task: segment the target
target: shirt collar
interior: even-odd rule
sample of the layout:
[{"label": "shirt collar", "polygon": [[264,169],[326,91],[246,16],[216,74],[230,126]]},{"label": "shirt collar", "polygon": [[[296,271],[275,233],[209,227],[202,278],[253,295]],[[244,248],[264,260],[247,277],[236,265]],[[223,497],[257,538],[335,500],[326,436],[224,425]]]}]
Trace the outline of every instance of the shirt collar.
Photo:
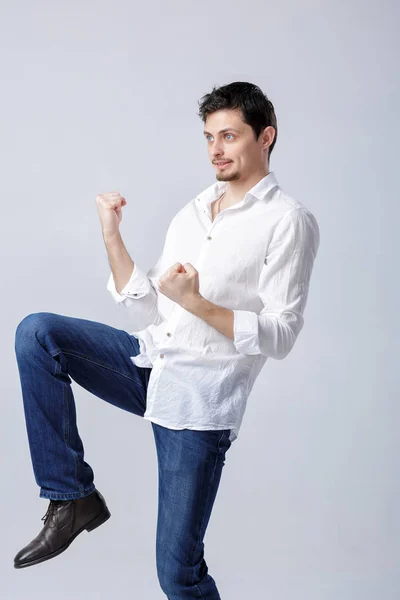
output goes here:
[{"label": "shirt collar", "polygon": [[[266,199],[268,193],[275,187],[279,185],[276,177],[273,171],[271,171],[252,187],[246,194],[242,202],[245,203],[251,198],[262,200]],[[226,190],[227,182],[223,181],[216,181],[216,182],[201,192],[197,197],[197,201],[205,207],[209,206],[216,199]]]}]

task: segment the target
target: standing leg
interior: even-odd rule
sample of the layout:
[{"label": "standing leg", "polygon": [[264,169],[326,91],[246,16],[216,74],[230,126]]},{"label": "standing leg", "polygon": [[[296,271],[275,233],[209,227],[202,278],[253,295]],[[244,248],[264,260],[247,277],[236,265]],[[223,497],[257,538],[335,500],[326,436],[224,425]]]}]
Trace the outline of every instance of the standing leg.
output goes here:
[{"label": "standing leg", "polygon": [[204,558],[204,537],[216,496],[219,485],[226,452],[231,446],[229,439],[230,429],[205,431],[184,429],[180,430],[168,429],[152,422],[157,451],[159,483],[158,512],[156,547],[157,572],[161,588],[170,600],[197,599],[212,600],[221,600],[215,582],[208,572],[208,567]]}]

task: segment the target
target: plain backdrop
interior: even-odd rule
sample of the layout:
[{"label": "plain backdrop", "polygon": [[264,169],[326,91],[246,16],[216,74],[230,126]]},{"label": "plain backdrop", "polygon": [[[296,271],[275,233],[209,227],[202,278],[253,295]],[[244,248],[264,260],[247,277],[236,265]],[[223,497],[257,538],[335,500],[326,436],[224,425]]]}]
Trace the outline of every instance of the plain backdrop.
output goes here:
[{"label": "plain backdrop", "polygon": [[19,570],[13,568],[13,556],[40,532],[49,501],[40,498],[31,465],[14,346],[16,325],[29,313],[45,311],[96,320],[131,332],[128,311],[117,306],[106,289],[109,267],[95,203],[96,194],[119,190],[127,199],[120,231],[132,258],[147,272],[161,253],[168,222],[181,207],[216,180],[197,112],[199,99],[215,86],[243,80],[258,84],[274,103],[278,121],[278,138],[269,163],[283,189],[314,212],[320,226],[321,242],[313,272],[303,329],[290,355],[283,361],[268,360],[251,393],[238,438],[229,450],[205,541],[205,559],[224,600],[272,599],[277,600],[397,600],[400,594],[398,318],[399,230],[398,141],[399,137],[398,4],[393,1],[340,1],[154,2],[6,2],[0,2],[1,132],[1,494],[0,595],[3,600],[164,599],[156,574],[157,460],[150,423],[99,400],[73,382],[80,432],[96,484],[106,499],[113,517],[98,530],[81,533],[64,554],[36,566]]}]

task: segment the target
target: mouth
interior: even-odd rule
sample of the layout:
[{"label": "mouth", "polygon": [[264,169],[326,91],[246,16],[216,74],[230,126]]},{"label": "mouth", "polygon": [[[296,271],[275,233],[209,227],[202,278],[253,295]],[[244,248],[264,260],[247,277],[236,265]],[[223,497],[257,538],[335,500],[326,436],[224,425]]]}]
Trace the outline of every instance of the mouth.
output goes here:
[{"label": "mouth", "polygon": [[226,162],[222,162],[214,163],[219,170],[221,170],[228,166],[233,161],[224,161]]}]

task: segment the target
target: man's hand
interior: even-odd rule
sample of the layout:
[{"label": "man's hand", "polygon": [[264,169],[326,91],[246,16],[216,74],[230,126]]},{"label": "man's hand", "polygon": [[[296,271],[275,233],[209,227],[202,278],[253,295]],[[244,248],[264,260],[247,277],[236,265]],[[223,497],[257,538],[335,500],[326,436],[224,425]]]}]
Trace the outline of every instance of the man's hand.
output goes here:
[{"label": "man's hand", "polygon": [[200,298],[199,287],[199,275],[197,270],[189,263],[176,263],[162,275],[158,283],[158,288],[160,292],[179,304],[184,307],[192,304],[192,302]]},{"label": "man's hand", "polygon": [[182,306],[186,310],[192,314],[202,319],[227,337],[232,341],[234,340],[234,315],[233,310],[219,306],[205,299],[199,292],[199,275],[197,270],[189,263],[175,263],[159,280],[158,285],[159,291]]},{"label": "man's hand", "polygon": [[119,192],[111,192],[96,196],[96,202],[98,213],[100,219],[104,237],[111,236],[115,236],[119,231],[119,225],[122,219],[122,207],[126,205],[127,203],[126,199],[121,196]]}]

